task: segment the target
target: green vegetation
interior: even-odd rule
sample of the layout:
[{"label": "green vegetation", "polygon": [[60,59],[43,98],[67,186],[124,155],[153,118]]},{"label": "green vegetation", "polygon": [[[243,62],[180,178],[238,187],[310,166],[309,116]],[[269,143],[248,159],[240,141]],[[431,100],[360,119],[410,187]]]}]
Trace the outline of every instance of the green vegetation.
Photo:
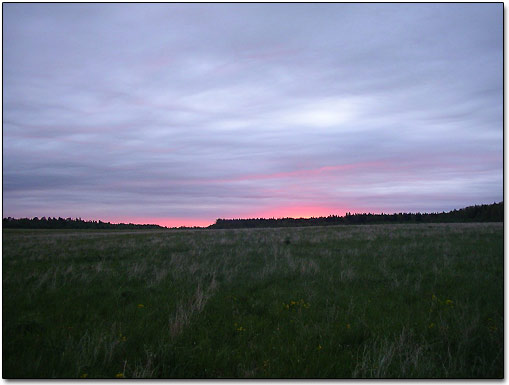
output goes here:
[{"label": "green vegetation", "polygon": [[444,224],[341,226],[242,230],[133,231],[3,230],[3,378],[141,378],[302,378],[398,377],[437,378],[503,378],[503,223]]}]

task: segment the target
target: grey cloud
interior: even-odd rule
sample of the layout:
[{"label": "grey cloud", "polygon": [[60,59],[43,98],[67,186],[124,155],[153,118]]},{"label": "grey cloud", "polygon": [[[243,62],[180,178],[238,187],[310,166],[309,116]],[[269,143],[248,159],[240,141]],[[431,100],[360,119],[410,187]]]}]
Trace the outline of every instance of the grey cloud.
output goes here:
[{"label": "grey cloud", "polygon": [[[378,207],[386,211],[427,210],[436,207],[452,208],[502,197],[502,6],[498,4],[5,4],[4,11],[4,210],[12,216],[38,215],[41,210],[78,213],[77,201],[89,212],[120,217],[158,215],[199,218],[201,212],[208,218],[241,215],[287,204],[311,205],[325,202],[332,207]],[[365,167],[354,172],[300,172],[333,166],[372,162],[387,165],[376,168]],[[397,171],[397,165],[405,165],[410,172]],[[422,177],[416,182],[409,175]]]}]

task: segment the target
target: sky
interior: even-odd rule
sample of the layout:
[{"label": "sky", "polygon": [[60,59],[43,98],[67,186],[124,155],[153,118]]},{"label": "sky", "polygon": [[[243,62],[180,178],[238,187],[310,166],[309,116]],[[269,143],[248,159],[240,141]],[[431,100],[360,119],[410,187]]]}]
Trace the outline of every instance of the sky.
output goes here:
[{"label": "sky", "polygon": [[168,226],[207,226],[218,218],[305,217],[362,212],[436,212],[503,200],[503,3],[346,4],[3,4],[3,217],[77,217],[115,222],[152,223]]}]

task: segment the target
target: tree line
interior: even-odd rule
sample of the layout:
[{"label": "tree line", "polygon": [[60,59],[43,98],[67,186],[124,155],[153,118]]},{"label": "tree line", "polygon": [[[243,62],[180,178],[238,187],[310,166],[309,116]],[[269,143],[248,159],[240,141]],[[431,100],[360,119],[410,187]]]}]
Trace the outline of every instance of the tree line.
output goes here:
[{"label": "tree line", "polygon": [[[447,212],[435,213],[414,213],[374,214],[370,213],[354,214],[348,213],[344,216],[330,215],[326,217],[296,218],[276,218],[226,219],[217,219],[215,223],[206,228],[213,229],[224,229],[247,228],[317,226],[336,225],[386,224],[397,223],[432,223],[465,222],[503,222],[504,218],[503,202],[489,204],[477,205]],[[55,218],[49,217],[19,218],[8,217],[3,219],[3,228],[44,229],[162,229],[166,228],[153,224],[127,224],[123,223],[115,224],[98,220],[90,220],[86,221],[79,218]],[[188,227],[182,226],[178,229],[204,229],[201,227]]]},{"label": "tree line", "polygon": [[335,225],[389,224],[400,223],[441,223],[464,222],[503,222],[504,218],[504,213],[503,202],[471,206],[460,209],[447,212],[435,213],[414,213],[374,214],[369,213],[355,214],[348,213],[344,216],[330,215],[326,217],[296,218],[280,218],[224,219],[219,219],[208,228],[215,229],[280,227],[320,226]]},{"label": "tree line", "polygon": [[32,218],[23,218],[17,219],[10,217],[3,218],[3,228],[43,229],[162,229],[163,227],[153,224],[128,224],[122,223],[116,224],[94,220],[85,221],[80,218],[60,218],[44,217],[40,218],[36,217]]}]

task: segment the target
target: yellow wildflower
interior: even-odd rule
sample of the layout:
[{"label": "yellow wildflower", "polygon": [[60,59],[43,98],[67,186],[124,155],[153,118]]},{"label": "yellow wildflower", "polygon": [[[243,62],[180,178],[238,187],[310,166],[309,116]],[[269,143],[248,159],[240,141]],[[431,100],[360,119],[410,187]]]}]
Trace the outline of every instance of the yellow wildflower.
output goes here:
[{"label": "yellow wildflower", "polygon": [[449,299],[448,298],[445,302],[445,304],[449,306],[453,305],[453,301]]},{"label": "yellow wildflower", "polygon": [[488,328],[490,332],[494,332],[497,331],[497,328],[494,323],[493,319],[489,318],[488,319]]},{"label": "yellow wildflower", "polygon": [[144,305],[142,304],[138,304],[137,307],[140,308],[144,308]]},{"label": "yellow wildflower", "polygon": [[124,374],[122,373],[117,373],[115,377],[118,378],[124,378]]},{"label": "yellow wildflower", "polygon": [[87,373],[83,373],[80,377],[81,378],[87,378],[88,376],[88,374]]},{"label": "yellow wildflower", "polygon": [[317,350],[322,350],[322,346],[319,344],[317,348]]},{"label": "yellow wildflower", "polygon": [[435,325],[435,323],[431,322],[433,323],[430,323],[429,327],[430,329],[434,327]]}]

